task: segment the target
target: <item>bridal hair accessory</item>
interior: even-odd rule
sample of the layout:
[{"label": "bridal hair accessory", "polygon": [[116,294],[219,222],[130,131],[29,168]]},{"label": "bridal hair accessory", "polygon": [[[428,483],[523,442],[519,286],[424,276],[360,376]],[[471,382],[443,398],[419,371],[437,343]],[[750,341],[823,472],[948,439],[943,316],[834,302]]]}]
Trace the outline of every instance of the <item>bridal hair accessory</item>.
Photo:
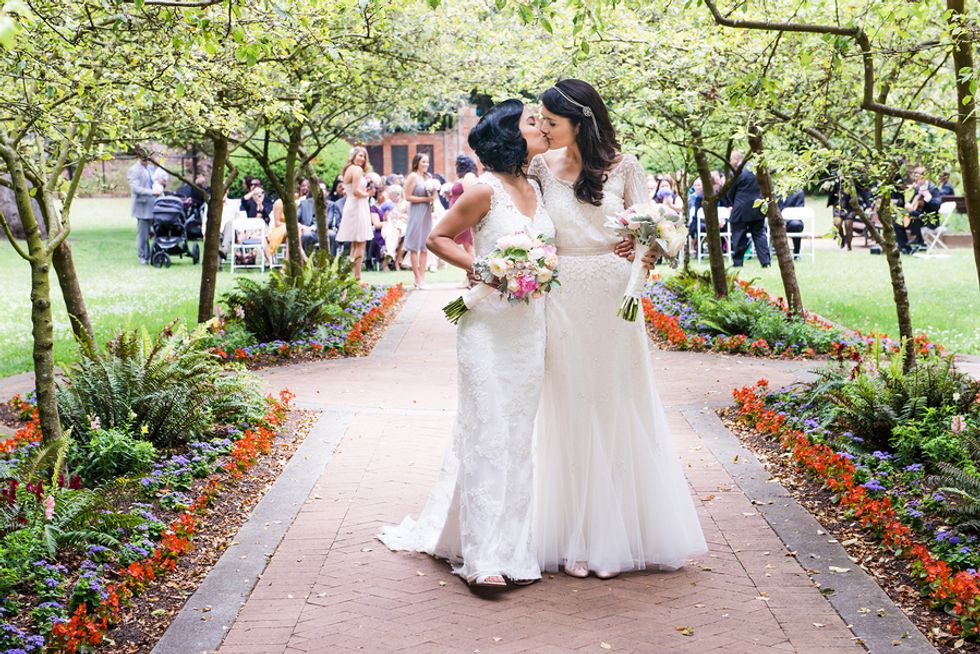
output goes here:
[{"label": "bridal hair accessory", "polygon": [[557,86],[551,87],[558,92],[562,97],[570,103],[579,107],[584,115],[592,120],[596,132],[599,132],[596,119],[593,110],[588,106],[578,102],[565,93]]}]

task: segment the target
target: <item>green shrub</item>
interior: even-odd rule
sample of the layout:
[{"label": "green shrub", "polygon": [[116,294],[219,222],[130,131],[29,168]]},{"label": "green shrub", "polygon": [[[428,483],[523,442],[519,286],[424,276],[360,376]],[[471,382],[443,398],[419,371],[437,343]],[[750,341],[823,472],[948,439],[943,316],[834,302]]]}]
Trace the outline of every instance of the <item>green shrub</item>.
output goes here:
[{"label": "green shrub", "polygon": [[891,442],[897,454],[905,461],[927,463],[934,471],[938,462],[942,461],[969,469],[973,468],[966,440],[951,430],[952,419],[956,412],[951,406],[943,407],[928,407],[919,418],[903,422],[893,428]]},{"label": "green shrub", "polygon": [[45,556],[45,549],[39,534],[36,530],[21,528],[6,534],[0,540],[0,598],[12,597],[14,588],[28,576],[33,562]]},{"label": "green shrub", "polygon": [[234,421],[232,415],[236,406],[252,406],[258,395],[255,385],[243,371],[229,372],[204,348],[198,335],[188,336],[184,330],[168,326],[153,340],[145,330],[121,333],[107,343],[104,351],[85,353],[79,362],[66,371],[66,382],[59,386],[58,397],[62,419],[73,431],[74,438],[84,444],[92,427],[92,417],[99,417],[100,427],[122,429],[161,448],[170,448],[199,438],[212,425],[216,406],[223,420]]},{"label": "green shrub", "polygon": [[331,258],[325,255],[313,256],[296,276],[290,276],[281,271],[275,271],[263,282],[243,277],[236,279],[237,287],[225,295],[224,301],[230,312],[258,342],[291,341],[310,335],[319,324],[337,319],[355,298],[362,296],[363,292],[351,273],[350,266],[340,257]]},{"label": "green shrub", "polygon": [[125,430],[119,429],[97,430],[91,432],[86,443],[69,449],[68,458],[69,469],[80,476],[86,485],[92,486],[121,477],[137,475],[149,469],[155,461],[157,454],[155,447],[149,442],[138,440]]}]

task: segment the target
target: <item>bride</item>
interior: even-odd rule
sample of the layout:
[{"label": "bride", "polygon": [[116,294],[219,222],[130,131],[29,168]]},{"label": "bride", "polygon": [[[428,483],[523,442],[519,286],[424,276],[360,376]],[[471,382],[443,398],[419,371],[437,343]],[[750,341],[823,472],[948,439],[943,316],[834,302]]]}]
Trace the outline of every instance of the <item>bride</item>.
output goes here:
[{"label": "bride", "polygon": [[644,172],[634,155],[622,154],[603,101],[593,87],[583,81],[567,79],[544,92],[541,129],[550,141],[551,151],[534,159],[528,172],[541,181],[545,205],[556,226],[561,284],[547,299],[547,336],[545,375],[537,424],[534,534],[541,568],[552,572],[562,566],[567,574],[584,578],[591,571],[601,578],[653,566],[672,569],[682,566],[685,559],[706,552],[706,546],[655,384],[643,321],[627,322],[616,315],[630,272],[630,264],[613,252],[619,237],[603,226],[607,218],[635,204],[649,203]]},{"label": "bride", "polygon": [[[528,304],[509,304],[496,294],[473,307],[460,318],[457,339],[458,373],[458,407],[452,445],[446,454],[440,476],[418,521],[407,518],[398,526],[383,529],[379,537],[390,549],[423,551],[457,563],[454,571],[474,586],[505,587],[507,578],[521,585],[541,578],[531,532],[533,472],[532,451],[533,426],[544,372],[545,338],[544,301],[535,299]],[[528,181],[525,170],[530,157],[547,151],[548,145],[531,112],[518,100],[506,100],[486,112],[467,140],[487,171],[457,201],[428,237],[427,247],[447,262],[471,272],[475,256],[459,248],[453,238],[472,228],[476,257],[486,257],[499,239],[517,232],[554,237],[554,228],[542,202],[538,187]]]}]

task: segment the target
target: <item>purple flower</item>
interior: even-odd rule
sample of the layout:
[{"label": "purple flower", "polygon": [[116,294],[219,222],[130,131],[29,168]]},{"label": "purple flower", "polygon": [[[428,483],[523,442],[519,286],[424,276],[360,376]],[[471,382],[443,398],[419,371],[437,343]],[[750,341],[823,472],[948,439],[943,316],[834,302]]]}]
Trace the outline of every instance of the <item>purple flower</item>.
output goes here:
[{"label": "purple flower", "polygon": [[932,496],[932,500],[938,503],[941,503],[945,501],[945,497],[943,494],[939,493],[934,493]]},{"label": "purple flower", "polygon": [[923,470],[923,464],[919,463],[915,463],[905,467],[905,470],[909,472],[918,472]]},{"label": "purple flower", "polygon": [[851,453],[844,451],[840,451],[836,453],[846,460],[850,461],[854,459],[855,457]]},{"label": "purple flower", "polygon": [[881,451],[877,450],[872,453],[873,457],[881,461],[885,461],[890,460],[894,458],[891,454]]},{"label": "purple flower", "polygon": [[871,479],[871,480],[861,485],[868,490],[874,492],[881,492],[885,490],[885,489],[877,479]]},{"label": "purple flower", "polygon": [[972,553],[972,549],[968,546],[963,546],[959,549],[959,553],[964,554],[968,554]]},{"label": "purple flower", "polygon": [[914,518],[922,518],[923,516],[923,512],[913,509],[908,509],[907,511],[908,515]]},{"label": "purple flower", "polygon": [[948,538],[948,542],[952,545],[956,545],[960,544],[961,540],[962,539],[958,536],[953,535]]}]

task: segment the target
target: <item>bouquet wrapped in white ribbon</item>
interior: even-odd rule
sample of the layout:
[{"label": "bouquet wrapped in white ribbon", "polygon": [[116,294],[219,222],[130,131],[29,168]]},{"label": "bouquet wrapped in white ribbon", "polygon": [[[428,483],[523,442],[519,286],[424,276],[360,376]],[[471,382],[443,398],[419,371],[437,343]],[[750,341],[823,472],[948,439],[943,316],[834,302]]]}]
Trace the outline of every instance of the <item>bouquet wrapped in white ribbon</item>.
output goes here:
[{"label": "bouquet wrapped in white ribbon", "polygon": [[662,205],[652,204],[635,205],[629,209],[609,218],[606,225],[621,237],[634,239],[635,253],[628,285],[617,315],[628,321],[635,321],[639,310],[642,292],[648,273],[643,260],[650,251],[666,261],[672,267],[677,268],[679,256],[687,240],[687,231],[681,216],[669,210]]},{"label": "bouquet wrapped in white ribbon", "polygon": [[496,247],[488,256],[474,261],[473,270],[483,283],[477,285],[442,309],[450,322],[456,324],[462,315],[495,292],[499,293],[511,303],[524,302],[539,298],[559,284],[557,267],[558,259],[553,241],[541,235],[532,237],[522,231],[502,237],[496,242]]}]

